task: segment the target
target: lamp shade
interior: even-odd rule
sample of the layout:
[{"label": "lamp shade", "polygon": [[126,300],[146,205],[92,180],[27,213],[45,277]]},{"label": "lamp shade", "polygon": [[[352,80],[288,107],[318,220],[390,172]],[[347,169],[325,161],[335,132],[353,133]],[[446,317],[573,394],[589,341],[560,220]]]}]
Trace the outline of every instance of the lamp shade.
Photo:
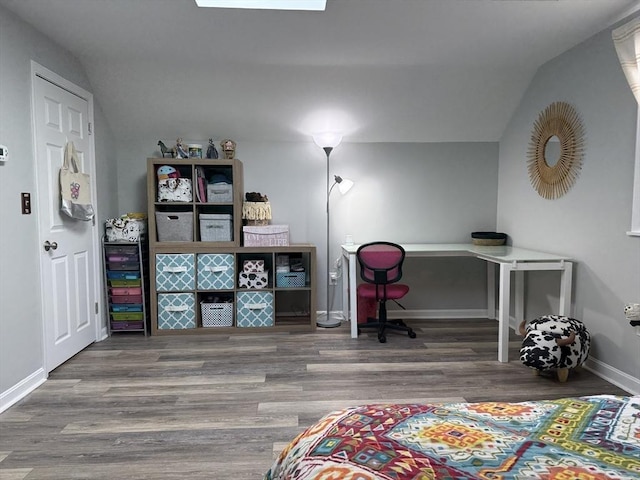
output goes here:
[{"label": "lamp shade", "polygon": [[338,183],[338,188],[341,194],[343,195],[347,193],[353,186],[354,182],[349,179],[344,178],[342,181]]},{"label": "lamp shade", "polygon": [[342,139],[342,134],[335,132],[322,132],[313,135],[313,140],[319,147],[324,148],[328,147],[330,148],[334,148],[339,145]]}]

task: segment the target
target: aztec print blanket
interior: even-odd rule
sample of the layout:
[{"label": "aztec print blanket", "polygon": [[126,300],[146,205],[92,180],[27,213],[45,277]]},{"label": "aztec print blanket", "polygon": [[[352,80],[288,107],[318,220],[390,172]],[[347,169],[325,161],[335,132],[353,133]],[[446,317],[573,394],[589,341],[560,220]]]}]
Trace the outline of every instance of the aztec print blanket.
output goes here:
[{"label": "aztec print blanket", "polygon": [[422,404],[386,404],[358,406],[330,413],[302,433],[287,446],[265,476],[263,480],[360,480],[499,479],[562,479],[567,480],[640,479],[640,396],[628,397],[601,395],[547,401]]}]

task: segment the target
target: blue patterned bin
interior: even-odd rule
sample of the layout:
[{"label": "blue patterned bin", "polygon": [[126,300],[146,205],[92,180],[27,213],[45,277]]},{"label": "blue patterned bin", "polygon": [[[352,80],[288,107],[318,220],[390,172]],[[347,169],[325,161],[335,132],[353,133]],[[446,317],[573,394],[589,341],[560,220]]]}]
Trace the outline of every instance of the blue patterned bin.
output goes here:
[{"label": "blue patterned bin", "polygon": [[192,293],[168,293],[164,294],[158,294],[157,319],[158,317],[158,329],[185,329],[196,328],[196,322],[195,295]]},{"label": "blue patterned bin", "polygon": [[194,254],[156,254],[156,291],[186,291],[195,289],[195,261]]},{"label": "blue patterned bin", "polygon": [[232,290],[234,287],[235,271],[233,254],[198,254],[197,259],[197,284],[199,290]]},{"label": "blue patterned bin", "polygon": [[274,305],[272,292],[238,292],[236,310],[237,327],[268,327],[274,325]]}]

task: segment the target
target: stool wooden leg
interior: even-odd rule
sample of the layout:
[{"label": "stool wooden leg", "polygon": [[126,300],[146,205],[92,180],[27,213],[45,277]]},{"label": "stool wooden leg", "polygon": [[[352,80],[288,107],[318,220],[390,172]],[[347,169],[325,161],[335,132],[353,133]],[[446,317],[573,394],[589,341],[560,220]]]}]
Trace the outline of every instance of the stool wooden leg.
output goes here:
[{"label": "stool wooden leg", "polygon": [[557,372],[558,380],[562,383],[566,382],[568,377],[569,371],[569,369],[567,368],[561,368],[557,370]]}]

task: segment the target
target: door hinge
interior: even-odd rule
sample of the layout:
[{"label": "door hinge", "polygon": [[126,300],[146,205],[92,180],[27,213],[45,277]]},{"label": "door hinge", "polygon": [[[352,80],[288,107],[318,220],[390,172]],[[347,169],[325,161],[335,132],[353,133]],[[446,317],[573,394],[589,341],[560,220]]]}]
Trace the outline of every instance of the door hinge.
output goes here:
[{"label": "door hinge", "polygon": [[97,302],[95,302],[95,314],[98,314],[99,312],[99,303]]},{"label": "door hinge", "polygon": [[92,124],[90,121],[88,124],[88,134],[91,135],[92,135]]}]

